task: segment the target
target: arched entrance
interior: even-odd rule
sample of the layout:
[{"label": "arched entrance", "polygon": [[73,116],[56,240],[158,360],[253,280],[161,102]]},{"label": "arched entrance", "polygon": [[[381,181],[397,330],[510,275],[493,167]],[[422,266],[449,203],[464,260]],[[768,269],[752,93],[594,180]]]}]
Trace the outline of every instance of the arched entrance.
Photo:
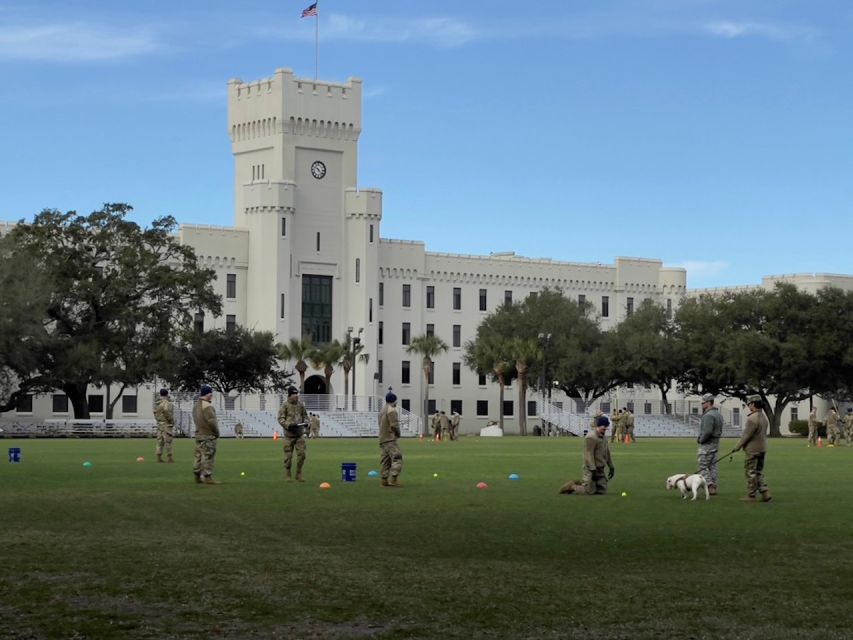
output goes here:
[{"label": "arched entrance", "polygon": [[319,375],[312,375],[305,380],[304,385],[303,401],[308,409],[313,410],[329,410],[328,404],[330,398],[327,394],[327,385],[324,377]]},{"label": "arched entrance", "polygon": [[304,394],[323,395],[327,394],[327,386],[324,377],[317,375],[313,375],[305,379],[304,388]]}]

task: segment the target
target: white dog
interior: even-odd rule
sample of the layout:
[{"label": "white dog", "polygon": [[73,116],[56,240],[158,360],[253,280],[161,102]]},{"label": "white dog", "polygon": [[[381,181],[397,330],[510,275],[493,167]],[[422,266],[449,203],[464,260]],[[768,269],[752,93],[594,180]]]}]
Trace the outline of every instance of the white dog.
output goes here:
[{"label": "white dog", "polygon": [[700,488],[704,488],[705,494],[705,499],[709,500],[709,494],[707,484],[705,478],[699,474],[686,475],[688,474],[677,474],[669,477],[666,481],[666,490],[678,489],[682,495],[682,499],[686,499],[691,490],[693,495],[692,500],[696,500]]}]

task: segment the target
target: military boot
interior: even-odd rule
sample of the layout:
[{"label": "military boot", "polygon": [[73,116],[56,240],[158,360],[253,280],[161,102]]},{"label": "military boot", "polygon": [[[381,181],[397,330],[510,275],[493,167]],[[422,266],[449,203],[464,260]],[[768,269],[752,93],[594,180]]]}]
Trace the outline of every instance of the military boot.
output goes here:
[{"label": "military boot", "polygon": [[296,480],[298,482],[304,482],[304,480],[302,476],[302,471],[301,469],[297,469]]},{"label": "military boot", "polygon": [[216,480],[211,476],[206,476],[204,479],[204,484],[211,485],[218,485],[222,483]]},{"label": "military boot", "polygon": [[769,491],[770,490],[766,490],[762,492],[761,493],[761,501],[764,502],[768,502],[772,500],[772,497]]},{"label": "military boot", "polygon": [[402,488],[403,485],[400,483],[397,477],[392,476],[389,480],[388,485],[390,487],[398,488]]},{"label": "military boot", "polygon": [[156,459],[158,463],[163,463],[164,461],[162,458],[162,454],[158,453],[156,455]]},{"label": "military boot", "polygon": [[757,501],[755,497],[753,496],[748,495],[746,496],[741,498],[740,501],[748,503],[756,503]]},{"label": "military boot", "polygon": [[292,477],[291,470],[290,468],[286,468],[285,471],[285,480],[288,481],[292,481]]},{"label": "military boot", "polygon": [[194,472],[195,482],[195,483],[199,484],[203,484],[203,480],[199,472]]},{"label": "military boot", "polygon": [[716,485],[712,484],[708,484],[708,491],[709,495],[713,496],[717,495],[717,489]]},{"label": "military boot", "polygon": [[173,455],[172,454],[168,454],[167,458],[167,462],[170,463],[174,463]]},{"label": "military boot", "polygon": [[384,487],[390,486],[389,482],[387,478],[382,478],[381,482],[381,486],[386,486]]}]

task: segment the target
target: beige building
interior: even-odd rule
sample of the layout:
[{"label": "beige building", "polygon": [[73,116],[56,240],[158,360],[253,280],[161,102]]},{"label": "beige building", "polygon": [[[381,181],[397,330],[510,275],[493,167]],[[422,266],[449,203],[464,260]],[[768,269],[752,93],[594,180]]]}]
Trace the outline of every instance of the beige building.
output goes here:
[{"label": "beige building", "polygon": [[[297,78],[290,69],[279,69],[270,78],[249,82],[233,79],[228,84],[228,128],[234,159],[234,227],[182,225],[180,240],[194,248],[204,266],[214,269],[224,304],[222,317],[197,316],[197,325],[206,329],[237,324],[274,333],[281,342],[307,333],[317,342],[343,338],[349,332],[360,339],[370,360],[358,363],[350,379],[359,407],[373,408],[372,398],[393,387],[403,407],[419,414],[425,389],[419,358],[405,353],[412,337],[434,332],[451,347],[436,359],[434,381],[428,390],[435,409],[462,413],[462,431],[475,432],[503,411],[508,432],[516,431],[517,392],[507,388],[504,406],[499,408],[496,388],[462,364],[463,344],[474,337],[480,320],[506,302],[519,300],[546,287],[559,287],[570,297],[591,303],[606,328],[614,326],[644,300],[651,299],[673,311],[686,292],[687,272],[682,268],[666,267],[657,259],[618,257],[606,265],[525,258],[510,252],[479,256],[429,252],[421,241],[381,238],[382,191],[358,186],[358,142],[362,127],[362,81],[351,77],[343,85]],[[653,389],[624,388],[601,401],[602,408],[631,405],[635,413],[659,413],[659,393]],[[156,381],[128,394],[116,417],[149,418]],[[343,372],[337,370],[328,390],[321,371],[308,371],[305,394],[343,396]],[[33,398],[30,415],[62,419],[70,409],[57,394]],[[809,290],[841,281],[850,289],[853,276],[784,276]],[[266,409],[269,398],[232,399],[228,406]],[[528,401],[531,415],[543,410],[532,392]],[[103,390],[92,389],[92,396],[103,400]]]}]

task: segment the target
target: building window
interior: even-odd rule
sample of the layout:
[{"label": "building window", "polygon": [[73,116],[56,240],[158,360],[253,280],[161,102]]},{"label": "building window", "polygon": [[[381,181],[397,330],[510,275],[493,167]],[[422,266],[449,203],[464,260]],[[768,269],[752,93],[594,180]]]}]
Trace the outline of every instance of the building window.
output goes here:
[{"label": "building window", "polygon": [[406,411],[410,411],[410,399],[406,398],[405,399],[401,399],[400,404],[401,402],[401,408]]},{"label": "building window", "polygon": [[236,298],[237,280],[236,274],[227,274],[226,279],[226,299],[232,299]]},{"label": "building window", "polygon": [[281,217],[281,237],[287,237],[287,220],[285,217]]},{"label": "building window", "polygon": [[512,291],[510,290],[506,290],[504,296],[504,303],[507,307],[512,305]]},{"label": "building window", "polygon": [[481,386],[486,386],[487,382],[487,378],[486,374],[478,374],[478,385]]},{"label": "building window", "polygon": [[194,330],[198,333],[204,333],[204,312],[196,312],[194,318]]},{"label": "building window", "polygon": [[227,410],[234,410],[235,406],[235,397],[228,395],[223,397],[224,408]]},{"label": "building window", "polygon": [[476,400],[476,415],[481,417],[488,416],[488,400]]},{"label": "building window", "polygon": [[537,410],[538,408],[537,402],[534,400],[527,400],[527,416],[537,416],[538,414]]},{"label": "building window", "polygon": [[479,289],[479,311],[487,311],[487,289]]},{"label": "building window", "polygon": [[791,407],[791,415],[790,420],[794,421],[798,420],[798,407]]},{"label": "building window", "polygon": [[325,276],[302,274],[302,330],[301,335],[308,336],[314,344],[325,344],[331,341],[332,313],[332,276]]},{"label": "building window", "polygon": [[378,324],[378,344],[381,345],[384,343],[384,325],[383,321],[379,321]]},{"label": "building window", "polygon": [[281,292],[280,297],[280,319],[284,319],[285,317],[285,294]]},{"label": "building window", "polygon": [[634,413],[635,406],[633,401],[630,401],[626,403],[626,407],[629,412]]},{"label": "building window", "polygon": [[16,405],[16,412],[21,413],[33,413],[33,394],[26,394],[18,398]]},{"label": "building window", "polygon": [[383,383],[383,360],[378,360],[377,367],[377,382],[381,384]]},{"label": "building window", "polygon": [[378,292],[378,303],[380,307],[384,306],[384,283],[380,282],[378,286],[379,287]]},{"label": "building window", "polygon": [[401,384],[410,384],[410,361],[405,361],[405,360],[401,362]]},{"label": "building window", "polygon": [[355,263],[355,283],[360,283],[360,258],[356,258]]},{"label": "building window", "polygon": [[630,316],[633,314],[634,310],[634,298],[632,297],[628,297],[626,307],[627,315]]},{"label": "building window", "polygon": [[652,414],[652,403],[648,401],[644,403],[644,412],[647,416]]},{"label": "building window", "polygon": [[426,335],[429,336],[434,336],[435,334],[434,327],[436,326],[433,324],[427,324],[426,327]]},{"label": "building window", "polygon": [[435,295],[434,286],[426,286],[426,308],[431,309],[435,309]]},{"label": "building window", "polygon": [[122,414],[136,414],[138,411],[138,396],[134,395],[122,395]]},{"label": "building window", "polygon": [[732,408],[732,422],[733,426],[741,426],[741,414],[739,408]]},{"label": "building window", "polygon": [[611,405],[610,401],[602,401],[599,406],[599,410],[603,413],[605,414],[609,414],[611,410]]},{"label": "building window", "polygon": [[434,399],[429,399],[427,403],[427,414],[431,416],[437,412],[437,401]]},{"label": "building window", "polygon": [[88,395],[88,406],[90,413],[104,413],[104,396],[100,394],[94,395]]},{"label": "building window", "polygon": [[455,361],[452,365],[452,385],[461,385],[461,363]]},{"label": "building window", "polygon": [[228,314],[226,317],[226,332],[233,332],[236,327],[236,315]]},{"label": "building window", "polygon": [[369,243],[374,243],[374,225],[370,223],[369,228]]},{"label": "building window", "polygon": [[402,305],[405,309],[411,307],[411,284],[402,284]]},{"label": "building window", "polygon": [[601,303],[601,313],[602,317],[609,317],[609,296],[602,296]]},{"label": "building window", "polygon": [[452,347],[461,347],[461,325],[455,324],[454,323],[452,331]]},{"label": "building window", "polygon": [[461,310],[461,288],[455,287],[453,290],[453,310]]},{"label": "building window", "polygon": [[671,320],[673,316],[672,300],[671,299],[667,299],[666,312],[666,316],[668,320]]},{"label": "building window", "polygon": [[68,399],[66,395],[62,394],[53,394],[52,397],[52,413],[68,413]]},{"label": "building window", "polygon": [[402,344],[407,346],[411,344],[411,323],[405,321],[402,325]]},{"label": "building window", "polygon": [[514,414],[514,401],[510,400],[504,400],[503,405],[503,417],[512,417]]},{"label": "building window", "polygon": [[373,298],[369,298],[369,323],[373,323]]},{"label": "building window", "polygon": [[463,400],[450,400],[450,409],[451,413],[455,412],[462,416],[462,412]]},{"label": "building window", "polygon": [[634,383],[632,382],[628,382],[626,385],[627,389],[632,390],[634,387]]},{"label": "building window", "polygon": [[321,248],[321,236],[320,232],[316,232],[316,251],[319,252]]},{"label": "building window", "polygon": [[579,294],[578,297],[578,304],[582,306],[586,304],[586,298],[585,294]]}]

